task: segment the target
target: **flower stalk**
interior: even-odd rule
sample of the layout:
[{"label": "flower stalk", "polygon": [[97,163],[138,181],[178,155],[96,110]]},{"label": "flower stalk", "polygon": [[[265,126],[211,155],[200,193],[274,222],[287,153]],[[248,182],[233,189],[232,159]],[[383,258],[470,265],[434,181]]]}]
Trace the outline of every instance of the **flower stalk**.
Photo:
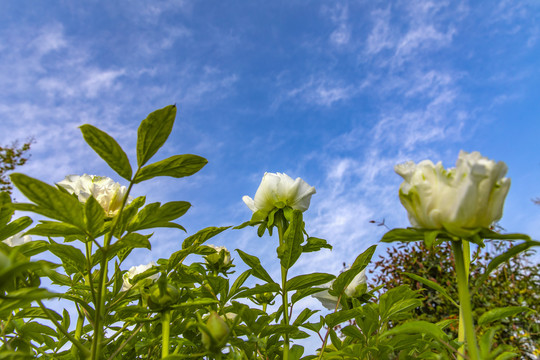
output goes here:
[{"label": "flower stalk", "polygon": [[164,311],[163,311],[161,320],[162,326],[162,359],[166,358],[169,354],[169,347],[170,329],[171,315],[170,310],[166,310]]},{"label": "flower stalk", "polygon": [[[288,269],[282,265],[281,268],[282,290],[283,317],[283,325],[289,325],[289,318],[288,295],[286,285],[287,281]],[[276,224],[278,229],[279,241],[281,247],[284,241],[285,226],[286,220],[280,216]],[[290,342],[288,333],[284,334],[283,356],[283,360],[289,360],[289,352]]]},{"label": "flower stalk", "polygon": [[458,290],[460,309],[460,335],[463,329],[467,346],[469,359],[474,360],[478,360],[479,356],[478,349],[474,327],[474,323],[472,311],[468,280],[468,269],[470,260],[466,260],[464,248],[467,248],[467,253],[469,253],[468,248],[469,245],[463,245],[464,241],[462,240],[457,241],[452,241],[452,246],[454,254],[458,286]]}]

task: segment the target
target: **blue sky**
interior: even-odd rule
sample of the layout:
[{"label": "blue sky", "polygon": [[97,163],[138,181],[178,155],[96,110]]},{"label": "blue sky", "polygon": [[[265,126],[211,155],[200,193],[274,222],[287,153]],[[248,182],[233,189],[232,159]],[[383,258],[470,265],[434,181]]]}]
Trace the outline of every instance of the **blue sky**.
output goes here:
[{"label": "blue sky", "polygon": [[[310,235],[326,238],[335,248],[301,260],[292,272],[324,271],[338,273],[343,262],[352,262],[356,255],[379,240],[385,229],[368,222],[383,219],[393,228],[409,225],[397,195],[401,178],[393,172],[393,165],[408,160],[419,161],[428,158],[452,167],[460,150],[477,151],[490,158],[507,162],[512,183],[501,225],[509,231],[521,231],[540,238],[540,208],[530,201],[540,195],[540,4],[537,0],[495,1],[140,1],[1,1],[0,5],[0,145],[34,136],[31,161],[20,170],[50,183],[61,181],[65,175],[89,173],[120,179],[84,142],[77,126],[90,122],[115,137],[133,160],[137,126],[149,112],[175,102],[179,109],[172,136],[157,158],[188,152],[206,157],[210,163],[199,173],[188,179],[162,179],[135,187],[134,195],[147,195],[149,201],[189,200],[194,206],[181,222],[191,234],[206,226],[235,225],[250,219],[251,213],[240,198],[254,195],[264,172],[283,172],[306,180],[318,190],[305,217]],[[257,238],[254,229],[225,232],[213,241],[231,249],[240,248],[261,258],[277,274],[277,266],[272,265],[277,239]],[[126,268],[167,256],[181,245],[182,233],[160,230],[153,236],[153,252],[139,252],[126,262]]]}]

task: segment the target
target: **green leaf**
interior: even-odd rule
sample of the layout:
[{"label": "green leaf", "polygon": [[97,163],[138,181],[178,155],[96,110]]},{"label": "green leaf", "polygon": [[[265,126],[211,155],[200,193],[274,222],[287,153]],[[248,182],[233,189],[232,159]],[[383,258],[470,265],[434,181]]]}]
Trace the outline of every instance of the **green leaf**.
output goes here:
[{"label": "green leaf", "polygon": [[32,223],[32,219],[26,216],[17,219],[4,226],[0,226],[0,240],[3,240],[17,234],[28,227]]},{"label": "green leaf", "polygon": [[539,246],[540,242],[531,240],[530,241],[526,241],[510,248],[509,250],[502,254],[494,258],[488,265],[485,271],[475,282],[475,291],[486,281],[490,273],[503,263],[534,246]]},{"label": "green leaf", "polygon": [[425,230],[421,229],[411,228],[402,229],[404,228],[397,228],[389,231],[382,236],[381,242],[407,242],[424,240],[424,234]]},{"label": "green leaf", "polygon": [[279,245],[277,249],[278,257],[282,266],[286,269],[290,269],[298,259],[302,253],[302,244],[304,240],[303,233],[303,221],[302,212],[294,209],[291,221],[283,237],[283,241],[281,245]]},{"label": "green leaf", "polygon": [[41,223],[37,225],[33,228],[26,232],[26,234],[31,235],[38,235],[48,237],[58,237],[75,236],[79,236],[84,237],[85,235],[84,231],[81,230],[75,226],[67,223],[47,221],[41,221]]},{"label": "green leaf", "polygon": [[148,162],[153,155],[163,146],[171,132],[175,120],[177,109],[175,105],[170,105],[155,111],[148,115],[147,118],[142,121],[138,129],[137,148],[137,158],[138,166],[141,167]]},{"label": "green leaf", "polygon": [[446,341],[447,335],[436,325],[432,323],[425,321],[412,321],[397,326],[379,335],[382,338],[396,335],[407,334],[425,334],[431,336],[436,339]]},{"label": "green leaf", "polygon": [[492,309],[488,311],[481,316],[478,321],[478,325],[482,326],[483,325],[496,321],[519,314],[519,313],[527,311],[533,311],[529,308],[524,306],[507,306],[509,307],[504,307]]},{"label": "green leaf", "polygon": [[136,231],[146,229],[161,227],[172,227],[181,229],[185,231],[185,230],[181,225],[171,222],[184,215],[191,206],[190,202],[180,201],[174,201],[163,204],[161,207],[159,202],[148,204],[134,217],[128,226],[128,232]]},{"label": "green leaf", "polygon": [[417,281],[422,283],[427,286],[437,291],[454,305],[459,308],[459,306],[443,287],[435,282],[414,274],[406,272],[402,273]]},{"label": "green leaf", "polygon": [[158,176],[168,176],[176,178],[179,178],[193,175],[205,166],[208,162],[205,158],[195,155],[186,154],[182,155],[176,155],[146,166],[141,169],[134,180],[135,183],[139,183]]},{"label": "green leaf", "polygon": [[103,208],[92,195],[87,200],[84,207],[86,228],[88,232],[93,238],[97,237],[104,225],[106,215]]},{"label": "green leaf", "polygon": [[256,277],[269,283],[275,283],[267,272],[262,266],[259,259],[256,257],[248,254],[238,249],[236,249],[242,259],[253,271],[253,275]]},{"label": "green leaf", "polygon": [[183,241],[182,248],[184,249],[193,245],[197,245],[197,246],[201,245],[206,241],[227,229],[231,227],[229,226],[225,227],[208,227],[199,231],[195,234],[187,238]]},{"label": "green leaf", "polygon": [[289,355],[289,359],[292,360],[299,360],[303,354],[304,352],[304,347],[303,347],[299,345],[293,345],[290,350]]},{"label": "green leaf", "polygon": [[89,124],[80,126],[84,139],[101,158],[116,172],[122,177],[129,181],[131,180],[132,173],[132,169],[126,154],[116,140],[106,133],[99,129]]},{"label": "green leaf", "polygon": [[241,274],[234,282],[230,289],[229,294],[231,297],[235,295],[239,290],[244,283],[251,274],[253,270],[247,270]]},{"label": "green leaf", "polygon": [[145,248],[151,251],[151,244],[149,238],[153,235],[143,235],[136,233],[130,233],[125,236],[113,244],[107,251],[107,257],[111,258],[117,255],[121,263],[125,259],[134,248]]},{"label": "green leaf", "polygon": [[59,244],[51,240],[50,241],[49,250],[55,255],[60,258],[62,262],[67,273],[74,273],[79,272],[83,274],[87,272],[87,263],[85,255],[79,249],[72,246],[71,245]]},{"label": "green leaf", "polygon": [[85,228],[84,223],[84,219],[82,206],[77,198],[45,183],[22,174],[17,173],[11,175],[12,181],[23,194],[30,200],[34,202],[37,206],[30,204],[15,204],[16,208],[25,211],[32,211],[45,216],[71,224],[83,229]]},{"label": "green leaf", "polygon": [[313,274],[300,275],[293,278],[287,281],[286,286],[287,291],[291,291],[309,288],[327,283],[335,278],[335,276],[331,274],[323,273],[311,273]]},{"label": "green leaf", "polygon": [[7,192],[0,192],[0,226],[7,224],[11,219],[14,212],[10,196]]},{"label": "green leaf", "polygon": [[325,322],[328,327],[332,328],[344,322],[354,318],[359,315],[361,314],[361,310],[355,308],[355,309],[336,311],[338,312],[331,313],[325,316]]},{"label": "green leaf", "polygon": [[320,311],[318,310],[312,310],[308,308],[305,308],[297,317],[293,323],[294,326],[300,326],[305,322],[314,314]]},{"label": "green leaf", "polygon": [[484,239],[508,240],[520,240],[531,241],[531,239],[529,235],[517,233],[503,234],[501,234],[486,228],[484,228],[477,234]]},{"label": "green leaf", "polygon": [[307,244],[302,246],[302,251],[305,253],[309,252],[313,252],[321,250],[323,248],[332,249],[332,246],[328,244],[326,240],[318,238],[312,237],[308,237],[307,240]]},{"label": "green leaf", "polygon": [[261,285],[256,285],[251,288],[244,290],[232,297],[235,298],[239,298],[237,297],[247,298],[247,297],[259,294],[270,292],[274,293],[279,291],[280,290],[280,286],[276,283],[269,283]]},{"label": "green leaf", "polygon": [[372,246],[358,256],[355,260],[353,264],[350,269],[340,274],[334,282],[331,289],[329,290],[329,294],[338,297],[343,294],[343,293],[347,287],[351,282],[362,270],[366,268],[370,261],[376,249],[376,245],[372,245]]}]

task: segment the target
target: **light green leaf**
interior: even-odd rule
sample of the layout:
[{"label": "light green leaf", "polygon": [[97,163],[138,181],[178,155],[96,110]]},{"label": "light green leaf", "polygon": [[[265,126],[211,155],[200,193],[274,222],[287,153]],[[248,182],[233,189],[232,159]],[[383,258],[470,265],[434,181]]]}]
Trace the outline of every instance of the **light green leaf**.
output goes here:
[{"label": "light green leaf", "polygon": [[520,240],[531,241],[531,239],[529,235],[517,233],[503,234],[501,234],[486,228],[484,228],[477,234],[484,239],[508,240]]},{"label": "light green leaf", "polygon": [[97,237],[104,225],[105,218],[106,214],[103,208],[92,195],[87,200],[84,207],[86,228],[88,232],[93,238]]},{"label": "light green leaf", "polygon": [[126,154],[114,138],[101,130],[89,124],[80,126],[84,139],[101,158],[116,172],[122,177],[129,181],[131,180],[132,173],[132,169]]},{"label": "light green leaf", "polygon": [[85,255],[79,249],[72,246],[71,245],[59,244],[51,240],[51,244],[49,246],[49,250],[55,255],[60,258],[62,262],[67,273],[74,273],[79,272],[83,274],[87,272],[87,263]]},{"label": "light green leaf", "polygon": [[239,298],[237,297],[246,298],[255,295],[270,292],[274,293],[279,291],[280,290],[280,286],[276,283],[266,283],[268,284],[258,285],[258,284],[248,289],[244,290],[232,297],[235,298]]},{"label": "light green leaf", "polygon": [[287,281],[286,286],[287,291],[291,291],[303,289],[327,283],[335,278],[335,276],[331,274],[323,273],[311,273],[313,274],[300,275],[293,278]]},{"label": "light green leaf", "polygon": [[168,176],[176,178],[179,178],[193,175],[205,166],[208,162],[205,158],[195,155],[186,154],[182,155],[176,155],[146,166],[141,169],[134,181],[136,184],[158,176]]},{"label": "light green leaf", "polygon": [[355,309],[343,310],[338,311],[333,313],[331,313],[325,316],[325,322],[328,327],[332,328],[344,322],[354,318],[359,315],[361,314],[361,310],[356,308]]},{"label": "light green leaf", "polygon": [[308,308],[305,308],[297,317],[293,323],[294,326],[300,326],[305,322],[313,315],[318,312],[320,311],[318,310],[312,310]]},{"label": "light green leaf", "polygon": [[524,306],[508,306],[510,307],[505,307],[492,309],[488,311],[481,316],[478,321],[478,325],[482,326],[483,325],[506,318],[511,317],[520,313],[528,311],[533,311],[529,308]]},{"label": "light green leaf", "polygon": [[46,221],[43,221],[25,233],[31,235],[38,235],[48,237],[55,237],[78,236],[84,237],[85,235],[84,231],[81,230],[75,226],[67,223],[59,222]]},{"label": "light green leaf", "polygon": [[186,238],[182,244],[182,248],[184,249],[193,245],[199,246],[209,239],[215,236],[229,228],[229,226],[225,227],[208,227],[199,231],[195,234]]},{"label": "light green leaf", "polygon": [[424,234],[425,230],[421,229],[411,228],[402,229],[404,228],[397,228],[389,231],[382,236],[381,242],[407,242],[424,240]]},{"label": "light green leaf", "polygon": [[130,233],[125,236],[116,242],[108,249],[107,253],[107,257],[111,258],[117,255],[121,263],[125,259],[134,248],[145,248],[151,251],[151,244],[149,238],[153,235],[143,235],[136,233]]},{"label": "light green leaf", "polygon": [[84,229],[84,218],[82,206],[77,198],[45,183],[22,174],[17,173],[11,175],[11,180],[24,195],[30,200],[34,202],[37,206],[30,204],[14,204],[15,208],[24,211],[32,211],[48,217],[68,223]]},{"label": "light green leaf", "polygon": [[157,151],[163,146],[171,132],[175,119],[177,109],[175,105],[170,105],[155,111],[148,115],[148,117],[142,121],[138,129],[137,148],[137,158],[138,166],[140,167],[144,166]]},{"label": "light green leaf", "polygon": [[300,256],[302,253],[302,244],[304,240],[303,233],[303,221],[302,212],[294,209],[291,221],[283,237],[283,242],[277,249],[278,257],[282,266],[287,269],[291,268]]}]

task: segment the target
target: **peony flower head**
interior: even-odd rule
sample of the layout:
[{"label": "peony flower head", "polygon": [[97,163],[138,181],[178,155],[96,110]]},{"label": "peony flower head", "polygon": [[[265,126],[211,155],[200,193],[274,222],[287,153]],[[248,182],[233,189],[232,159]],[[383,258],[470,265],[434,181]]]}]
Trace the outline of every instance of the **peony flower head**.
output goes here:
[{"label": "peony flower head", "polygon": [[2,241],[9,246],[12,247],[18,246],[28,242],[33,241],[32,240],[31,236],[27,235],[22,235],[23,233],[21,232],[6,239]]},{"label": "peony flower head", "polygon": [[224,254],[221,266],[227,266],[231,264],[231,258],[230,253],[226,247],[224,246],[218,246],[210,244],[205,245],[212,248],[217,252],[214,254],[212,254],[205,256],[205,261],[208,263],[218,263],[221,261],[221,257],[222,251]]},{"label": "peony flower head", "polygon": [[111,178],[85,174],[81,176],[77,175],[69,175],[63,180],[57,184],[72,194],[75,194],[82,203],[86,202],[90,196],[93,196],[103,208],[106,213],[109,217],[115,216],[121,208],[123,199],[128,189],[111,179]]},{"label": "peony flower head", "polygon": [[[346,296],[350,297],[354,297],[360,295],[358,293],[360,286],[367,283],[367,278],[365,274],[365,269],[356,275],[346,288],[344,292]],[[338,309],[342,307],[338,303],[338,297],[329,294],[328,290],[325,290],[320,292],[310,295],[318,300],[319,300],[324,307],[330,310],[335,310],[338,304]],[[335,280],[333,280],[323,286],[322,288],[331,289],[333,284]]]},{"label": "peony flower head", "polygon": [[296,210],[305,211],[309,208],[311,196],[316,193],[315,189],[300,178],[293,179],[287,175],[282,173],[265,173],[253,200],[249,195],[242,198],[245,203],[254,213],[258,211],[264,214],[268,214],[275,208],[283,208],[288,206]]},{"label": "peony flower head", "polygon": [[439,161],[436,165],[427,159],[417,164],[409,162],[395,166],[395,170],[404,180],[399,189],[400,201],[407,210],[409,219],[413,227],[432,229],[444,229],[458,236],[466,236],[472,229],[487,228],[502,217],[504,201],[510,186],[510,179],[505,177],[508,168],[504,162],[496,162],[481,156],[479,152],[467,153],[461,150],[455,168],[446,170]]},{"label": "peony flower head", "polygon": [[[131,267],[123,276],[123,284],[122,291],[126,291],[130,289],[133,285],[131,281],[135,276],[144,272],[156,265],[156,262],[151,262],[145,265],[140,265]],[[145,278],[154,281],[160,277],[157,273]]]}]

